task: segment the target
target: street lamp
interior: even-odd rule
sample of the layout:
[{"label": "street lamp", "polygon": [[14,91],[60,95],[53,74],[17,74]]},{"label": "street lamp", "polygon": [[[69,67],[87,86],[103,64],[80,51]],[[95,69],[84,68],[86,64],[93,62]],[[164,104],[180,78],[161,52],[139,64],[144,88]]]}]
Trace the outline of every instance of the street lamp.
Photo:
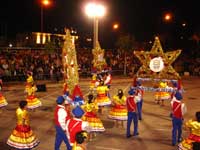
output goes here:
[{"label": "street lamp", "polygon": [[98,40],[98,18],[103,17],[105,14],[105,7],[103,5],[95,3],[88,3],[85,8],[85,11],[88,16],[92,18],[93,18],[94,23],[93,24],[93,47],[95,50]]},{"label": "street lamp", "polygon": [[173,18],[173,14],[169,12],[170,13],[165,13],[163,19],[165,22],[171,22]]},{"label": "street lamp", "polygon": [[48,0],[41,0],[41,23],[40,21],[41,25],[40,23],[41,33],[43,32],[43,7],[45,7],[49,5],[50,5],[50,1]]},{"label": "street lamp", "polygon": [[112,28],[114,29],[112,30],[116,30],[119,29],[119,24],[118,23],[114,23]]}]

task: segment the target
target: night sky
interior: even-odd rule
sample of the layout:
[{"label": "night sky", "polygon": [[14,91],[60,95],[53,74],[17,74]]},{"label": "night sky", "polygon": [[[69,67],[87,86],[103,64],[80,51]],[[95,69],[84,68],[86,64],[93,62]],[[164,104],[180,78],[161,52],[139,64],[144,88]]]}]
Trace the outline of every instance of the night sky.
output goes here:
[{"label": "night sky", "polygon": [[[106,16],[100,19],[99,24],[99,38],[102,43],[118,33],[113,32],[112,26],[114,22],[118,22],[120,24],[120,28],[114,32],[123,33],[129,33],[135,36],[136,40],[143,41],[151,39],[157,34],[166,32],[174,34],[176,37],[177,32],[181,31],[182,23],[186,23],[186,29],[189,35],[195,32],[200,32],[200,13],[199,9],[198,0],[146,0],[101,0],[107,7],[107,12]],[[92,20],[85,15],[84,10],[84,4],[89,0],[54,0],[51,6],[44,9],[44,31],[52,33],[56,31],[61,33],[64,27],[71,27],[75,28],[80,35],[85,34],[92,35],[93,31],[93,24]],[[7,34],[8,37],[15,37],[16,33],[25,32],[36,31],[40,31],[40,10],[39,0],[13,0],[9,1],[2,1],[0,7],[0,15],[1,35]],[[172,22],[168,23],[164,22],[162,18],[165,12],[170,12],[173,14],[173,18]]]}]

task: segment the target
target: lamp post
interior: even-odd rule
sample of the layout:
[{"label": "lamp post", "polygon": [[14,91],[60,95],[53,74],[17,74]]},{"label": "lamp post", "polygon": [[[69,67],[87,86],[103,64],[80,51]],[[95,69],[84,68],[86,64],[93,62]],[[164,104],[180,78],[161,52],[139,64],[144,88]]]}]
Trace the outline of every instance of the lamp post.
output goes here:
[{"label": "lamp post", "polygon": [[44,7],[49,5],[50,3],[50,1],[48,0],[41,0],[41,19],[40,24],[41,34],[43,31],[43,19],[44,21],[43,16],[43,9]]},{"label": "lamp post", "polygon": [[85,11],[88,16],[92,18],[93,18],[93,47],[95,50],[98,40],[98,20],[99,18],[104,16],[105,14],[105,7],[103,5],[95,3],[88,3],[85,8]]}]

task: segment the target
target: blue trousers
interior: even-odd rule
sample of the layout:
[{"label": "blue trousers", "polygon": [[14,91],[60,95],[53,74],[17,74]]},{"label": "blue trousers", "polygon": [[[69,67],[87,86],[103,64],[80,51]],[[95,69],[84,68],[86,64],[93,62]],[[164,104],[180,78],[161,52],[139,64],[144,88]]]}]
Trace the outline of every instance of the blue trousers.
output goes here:
[{"label": "blue trousers", "polygon": [[134,136],[138,134],[138,120],[137,113],[135,112],[128,112],[127,128],[126,136],[130,136],[131,134],[130,133],[130,129],[132,121],[133,121],[134,125],[134,130],[133,134]]},{"label": "blue trousers", "polygon": [[172,127],[173,125],[172,134],[172,144],[174,145],[177,143],[175,142],[180,142],[182,133],[182,126],[183,120],[175,117],[172,117]]},{"label": "blue trousers", "polygon": [[137,103],[138,115],[138,119],[141,120],[142,120],[142,111],[143,99],[141,99],[141,101]]},{"label": "blue trousers", "polygon": [[55,126],[56,131],[55,146],[55,150],[59,150],[60,146],[63,140],[65,142],[67,149],[67,150],[71,150],[72,149],[71,145],[70,145],[67,137],[65,133],[61,127],[59,126]]}]

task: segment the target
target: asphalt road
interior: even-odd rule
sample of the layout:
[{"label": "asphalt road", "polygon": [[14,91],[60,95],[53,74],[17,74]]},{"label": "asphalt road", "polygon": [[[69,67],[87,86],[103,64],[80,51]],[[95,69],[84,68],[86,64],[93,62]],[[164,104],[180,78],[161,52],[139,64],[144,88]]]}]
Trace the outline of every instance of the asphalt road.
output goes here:
[{"label": "asphalt road", "polygon": [[[105,109],[105,112],[100,116],[106,129],[105,133],[100,133],[91,141],[87,144],[88,150],[127,150],[131,149],[138,150],[175,150],[176,147],[171,146],[171,121],[169,116],[170,112],[170,102],[166,101],[164,107],[154,103],[154,92],[145,92],[144,98],[143,109],[143,120],[139,122],[139,136],[127,139],[125,135],[126,131],[126,122],[124,128],[120,127],[118,129],[115,125],[113,120],[108,119],[107,115],[109,110],[109,107]],[[35,148],[35,150],[53,150],[54,148],[55,132],[53,118],[54,115],[53,112],[56,105],[55,101],[58,95],[62,94],[62,82],[58,83],[51,82],[37,81],[37,84],[45,83],[47,88],[47,92],[37,92],[37,97],[41,99],[42,103],[42,107],[39,108],[35,111],[29,111],[30,117],[31,127],[41,142],[38,147]],[[24,87],[25,83],[5,83],[3,93],[7,99],[9,105],[0,111],[0,150],[12,150],[6,144],[7,139],[11,133],[16,124],[16,120],[15,111],[18,106],[18,101],[25,99]],[[185,121],[191,118],[194,118],[195,111],[200,111],[200,77],[183,77],[182,80],[185,92],[183,95],[184,99],[183,101],[185,102],[187,106],[188,112],[185,116]],[[111,96],[117,93],[117,90],[120,88],[124,90],[127,96],[127,91],[132,82],[132,78],[118,77],[113,77],[111,89]],[[82,91],[85,96],[89,93],[89,85],[90,79],[80,79],[80,86]],[[188,134],[188,130],[183,126],[183,137],[186,137]],[[64,150],[66,149],[63,143],[60,150]]]}]

